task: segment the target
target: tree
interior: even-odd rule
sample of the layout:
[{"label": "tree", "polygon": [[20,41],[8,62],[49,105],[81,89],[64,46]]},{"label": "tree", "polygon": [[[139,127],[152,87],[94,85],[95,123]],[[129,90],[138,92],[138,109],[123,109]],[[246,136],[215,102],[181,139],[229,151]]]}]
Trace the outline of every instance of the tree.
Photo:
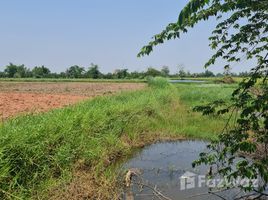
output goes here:
[{"label": "tree", "polygon": [[6,77],[4,72],[1,72],[0,70],[0,78],[5,78]]},{"label": "tree", "polygon": [[224,70],[223,74],[226,76],[230,76],[231,74],[231,67],[228,65],[227,64],[224,68]]},{"label": "tree", "polygon": [[49,68],[45,67],[46,66],[42,66],[40,67],[37,66],[33,68],[32,71],[33,77],[38,78],[44,78],[49,77],[47,76],[51,73],[50,72]]},{"label": "tree", "polygon": [[7,76],[9,78],[13,78],[17,71],[17,66],[12,63],[8,63],[10,64],[6,66],[4,72]]},{"label": "tree", "polygon": [[129,76],[130,78],[135,79],[141,79],[145,77],[145,76],[144,72],[143,72],[134,71],[130,73]]},{"label": "tree", "polygon": [[128,69],[116,69],[114,72],[114,74],[115,78],[122,79],[126,78],[127,77],[129,73],[128,74]]},{"label": "tree", "polygon": [[60,77],[58,78],[67,78],[66,73],[67,72],[60,72],[58,76]]},{"label": "tree", "polygon": [[145,73],[146,76],[153,76],[151,77],[161,76],[161,72],[158,70],[152,67],[149,67]]},{"label": "tree", "polygon": [[161,70],[161,73],[164,77],[168,77],[170,72],[169,67],[167,66],[163,66]]},{"label": "tree", "polygon": [[184,67],[183,65],[179,65],[178,67],[179,71],[178,70],[178,75],[180,78],[184,78],[185,77],[187,73],[185,72]]},{"label": "tree", "polygon": [[113,74],[109,72],[110,73],[104,74],[103,73],[103,78],[106,79],[113,79]]},{"label": "tree", "polygon": [[91,64],[91,65],[86,73],[86,77],[96,79],[101,78],[102,76],[101,71],[100,73],[98,65],[96,65],[92,63]]},{"label": "tree", "polygon": [[85,70],[83,67],[80,67],[76,65],[75,65],[73,66],[72,66],[66,70],[66,76],[69,78],[82,78],[84,74]]},{"label": "tree", "polygon": [[205,69],[204,76],[205,77],[215,77],[214,73],[212,71],[206,70]]},{"label": "tree", "polygon": [[210,38],[211,44],[211,48],[215,50],[215,54],[211,57],[205,65],[206,68],[214,64],[217,59],[220,58],[227,61],[225,68],[229,68],[232,63],[237,63],[243,59],[252,59],[256,61],[256,65],[252,67],[249,78],[241,82],[238,87],[233,93],[231,102],[225,102],[221,100],[215,101],[208,105],[197,107],[195,110],[204,112],[202,114],[230,114],[230,119],[223,132],[219,135],[219,139],[211,143],[208,147],[208,151],[200,154],[200,159],[194,163],[194,165],[204,163],[210,165],[214,176],[220,175],[232,180],[238,177],[251,180],[259,176],[259,187],[254,188],[252,182],[246,187],[240,184],[240,188],[246,191],[252,191],[252,195],[259,198],[264,196],[268,196],[264,191],[267,186],[268,180],[268,91],[267,81],[268,71],[268,0],[190,0],[180,13],[177,22],[171,23],[159,34],[155,35],[153,40],[147,45],[142,48],[138,56],[147,55],[151,53],[154,47],[168,40],[179,38],[182,33],[186,33],[188,29],[195,26],[198,22],[215,17],[220,20]]},{"label": "tree", "polygon": [[23,65],[19,65],[18,67],[17,65],[17,71],[14,76],[14,77],[19,78],[31,77],[32,75],[31,71]]},{"label": "tree", "polygon": [[4,73],[5,73],[7,77],[12,78],[21,78],[30,77],[31,75],[31,74],[30,70],[23,65],[16,65],[12,63],[9,63],[9,65],[7,65],[4,71]]}]

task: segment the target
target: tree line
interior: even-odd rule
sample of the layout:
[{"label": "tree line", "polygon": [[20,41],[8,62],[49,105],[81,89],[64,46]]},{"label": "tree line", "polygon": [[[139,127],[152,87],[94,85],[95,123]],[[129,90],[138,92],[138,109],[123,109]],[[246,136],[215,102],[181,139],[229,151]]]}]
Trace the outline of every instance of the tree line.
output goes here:
[{"label": "tree line", "polygon": [[37,66],[32,69],[28,68],[24,65],[16,65],[10,62],[4,69],[4,71],[0,71],[0,78],[81,78],[104,79],[143,79],[147,77],[154,77],[158,76],[167,77],[191,78],[200,77],[222,77],[226,75],[244,77],[248,76],[248,72],[242,72],[238,74],[227,71],[226,70],[222,73],[214,74],[212,71],[206,70],[200,73],[193,73],[186,71],[183,67],[179,67],[178,72],[172,74],[168,66],[164,66],[159,70],[152,67],[148,67],[146,71],[141,72],[137,71],[130,72],[127,68],[121,69],[117,69],[112,72],[105,73],[101,72],[98,65],[92,63],[87,69],[83,67],[76,65],[69,67],[66,71],[58,73],[52,72],[48,67],[42,66]]}]

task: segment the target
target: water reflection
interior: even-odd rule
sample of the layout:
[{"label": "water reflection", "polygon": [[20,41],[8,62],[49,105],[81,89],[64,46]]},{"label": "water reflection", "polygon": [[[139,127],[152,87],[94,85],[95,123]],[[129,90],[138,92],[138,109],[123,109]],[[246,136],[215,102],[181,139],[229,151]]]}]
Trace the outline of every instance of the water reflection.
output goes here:
[{"label": "water reflection", "polygon": [[[207,143],[203,141],[179,141],[177,142],[173,142],[157,143],[150,146],[146,147],[133,158],[123,165],[125,169],[131,169],[140,170],[141,174],[138,176],[134,176],[133,180],[134,184],[129,188],[126,189],[124,199],[146,200],[153,199],[171,199],[175,200],[183,199],[216,200],[221,198],[214,195],[208,195],[209,189],[203,183],[201,188],[198,182],[199,175],[204,175],[208,172],[205,166],[194,169],[192,167],[192,161],[198,158],[199,153],[205,150]],[[221,193],[227,200],[231,193],[233,198],[234,192],[229,192]],[[193,183],[189,182],[191,176],[194,176],[195,182]],[[156,195],[159,191],[161,195]],[[164,198],[160,196],[164,194]],[[183,179],[186,177],[187,175],[187,179]]]}]

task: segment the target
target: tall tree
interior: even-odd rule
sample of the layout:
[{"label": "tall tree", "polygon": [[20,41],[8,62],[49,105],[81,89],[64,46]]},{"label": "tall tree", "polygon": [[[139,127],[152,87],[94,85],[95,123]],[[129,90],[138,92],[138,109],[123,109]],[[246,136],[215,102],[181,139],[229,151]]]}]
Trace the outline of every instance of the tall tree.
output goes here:
[{"label": "tall tree", "polygon": [[213,72],[208,70],[204,70],[206,71],[202,74],[205,74],[202,76],[207,77],[214,77],[215,76]]},{"label": "tall tree", "polygon": [[134,72],[132,72],[129,74],[130,78],[137,79],[141,79],[145,77],[144,72],[132,71]]},{"label": "tall tree", "polygon": [[32,73],[35,78],[45,78],[49,76],[50,72],[49,68],[48,68],[44,66],[38,67],[40,66],[37,66],[32,69]]},{"label": "tall tree", "polygon": [[162,74],[160,73],[162,72],[152,67],[149,67],[145,73],[146,76],[153,76],[151,77],[161,76]]},{"label": "tall tree", "polygon": [[73,66],[72,66],[66,70],[66,76],[69,78],[82,78],[84,74],[85,70],[83,67],[80,67],[76,65],[75,65]]},{"label": "tall tree", "polygon": [[98,65],[91,63],[91,65],[86,73],[86,77],[89,78],[97,79],[102,77],[102,75],[99,69]]},{"label": "tall tree", "polygon": [[161,72],[164,77],[168,77],[170,72],[169,67],[168,66],[164,66],[161,68]]},{"label": "tall tree", "polygon": [[115,70],[114,74],[115,78],[122,79],[126,78],[129,74],[128,71],[128,69],[118,69],[116,70]]},{"label": "tall tree", "polygon": [[[239,62],[243,59],[252,59],[256,61],[256,65],[253,65],[249,78],[240,83],[238,88],[232,93],[232,102],[230,103],[219,100],[208,105],[198,107],[196,110],[201,111],[205,114],[223,114],[230,113],[231,117],[223,132],[220,134],[219,139],[208,146],[209,150],[201,154],[200,159],[193,164],[199,164],[203,163],[211,165],[211,170],[215,176],[219,174],[228,178],[229,181],[238,177],[252,179],[258,177],[260,178],[259,187],[255,188],[251,181],[247,187],[239,185],[241,189],[254,192],[252,194],[259,198],[268,195],[264,190],[267,186],[268,180],[268,90],[267,82],[268,70],[268,0],[190,0],[180,13],[177,22],[171,23],[159,34],[155,35],[150,43],[142,48],[138,56],[147,55],[151,53],[154,47],[168,40],[179,38],[182,33],[186,33],[188,29],[193,27],[202,20],[207,20],[214,16],[219,21],[210,38],[211,43],[210,46],[216,52],[205,65],[206,68],[214,64],[217,59],[220,58],[227,61],[225,68],[229,68],[232,63]],[[230,125],[233,120],[234,124]]]},{"label": "tall tree", "polygon": [[32,75],[31,71],[23,65],[19,65],[18,67],[17,65],[17,71],[14,76],[14,77],[21,78],[31,77]]},{"label": "tall tree", "polygon": [[8,63],[10,64],[6,66],[4,72],[8,78],[13,78],[17,71],[17,65],[12,64],[14,63]]},{"label": "tall tree", "polygon": [[5,75],[6,76],[10,78],[22,78],[29,77],[31,76],[31,72],[30,69],[27,68],[23,65],[16,65],[12,63],[8,63],[10,64],[6,66],[4,71]]},{"label": "tall tree", "polygon": [[183,66],[181,65],[182,66],[178,66],[179,72],[178,70],[178,75],[181,79],[182,78],[186,77],[187,74]]},{"label": "tall tree", "polygon": [[6,76],[6,74],[5,73],[0,71],[0,78],[5,78]]}]

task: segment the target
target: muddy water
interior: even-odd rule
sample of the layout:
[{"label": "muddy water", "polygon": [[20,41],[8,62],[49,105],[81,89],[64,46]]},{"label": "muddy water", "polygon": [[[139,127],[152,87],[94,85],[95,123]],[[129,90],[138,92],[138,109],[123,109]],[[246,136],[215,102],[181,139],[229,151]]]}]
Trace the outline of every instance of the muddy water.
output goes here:
[{"label": "muddy water", "polygon": [[[163,196],[160,198],[156,197],[154,193],[160,192],[164,196],[174,200],[189,199],[209,200],[210,199],[221,199],[213,195],[207,195],[208,187],[203,184],[199,188],[198,175],[205,175],[207,172],[207,168],[203,166],[196,169],[192,169],[192,161],[198,158],[199,153],[205,150],[207,143],[202,141],[178,141],[180,142],[157,143],[147,147],[137,154],[123,166],[126,169],[133,169],[140,176],[133,176],[131,188],[125,188],[124,199],[128,200],[133,199],[137,200],[164,199]],[[194,176],[195,183],[191,182],[190,176]],[[194,188],[191,187],[195,184]]]}]

